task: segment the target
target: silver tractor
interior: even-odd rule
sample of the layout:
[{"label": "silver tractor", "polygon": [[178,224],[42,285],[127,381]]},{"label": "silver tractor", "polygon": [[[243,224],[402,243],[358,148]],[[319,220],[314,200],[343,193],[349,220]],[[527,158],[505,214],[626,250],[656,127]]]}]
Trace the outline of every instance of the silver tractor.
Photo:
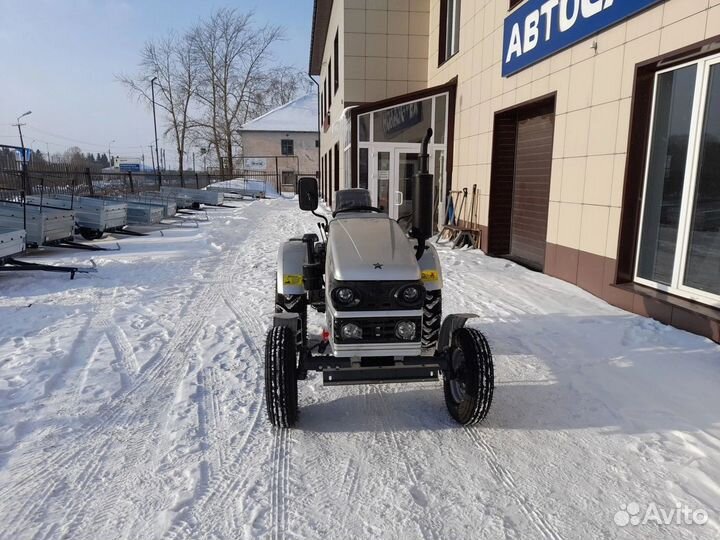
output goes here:
[{"label": "silver tractor", "polygon": [[[369,191],[361,189],[338,190],[332,220],[316,212],[319,198],[317,180],[311,176],[298,179],[299,204],[302,210],[310,211],[325,222],[319,223],[320,235],[308,234],[285,242],[279,247],[275,317],[266,338],[265,361],[265,393],[267,413],[272,424],[282,428],[292,427],[298,419],[298,380],[306,380],[308,371],[322,372],[324,385],[337,385],[437,381],[442,378],[446,404],[451,416],[462,425],[474,424],[484,419],[490,408],[494,386],[493,358],[487,340],[478,330],[464,326],[473,314],[452,314],[442,320],[442,271],[437,251],[426,241],[432,236],[433,178],[428,172],[427,144],[432,133],[429,129],[421,151],[419,172],[412,180],[412,222],[407,234],[401,225],[379,209],[372,207]],[[321,336],[308,336],[307,315],[308,307],[325,314],[325,329]]]}]

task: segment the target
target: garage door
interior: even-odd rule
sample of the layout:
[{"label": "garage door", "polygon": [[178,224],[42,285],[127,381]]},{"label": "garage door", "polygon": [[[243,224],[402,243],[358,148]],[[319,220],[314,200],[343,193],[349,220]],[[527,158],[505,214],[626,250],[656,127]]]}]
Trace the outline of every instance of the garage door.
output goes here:
[{"label": "garage door", "polygon": [[516,138],[515,167],[512,192],[512,211],[510,233],[510,256],[528,266],[542,270],[544,265],[552,160],[552,149],[554,126],[554,113],[550,111],[536,110],[518,116]]}]

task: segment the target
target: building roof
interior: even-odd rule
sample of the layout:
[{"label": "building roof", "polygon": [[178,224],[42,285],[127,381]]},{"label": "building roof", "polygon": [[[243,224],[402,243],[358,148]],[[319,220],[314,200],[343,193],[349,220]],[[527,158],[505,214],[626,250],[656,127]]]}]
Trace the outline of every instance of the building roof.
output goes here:
[{"label": "building roof", "polygon": [[333,0],[314,0],[312,29],[310,49],[309,70],[309,75],[319,76],[321,72],[322,62],[327,35],[333,4]]},{"label": "building roof", "polygon": [[318,129],[318,114],[317,93],[310,93],[283,105],[243,125],[239,130],[244,132],[263,131],[304,132],[311,132],[316,133]]}]

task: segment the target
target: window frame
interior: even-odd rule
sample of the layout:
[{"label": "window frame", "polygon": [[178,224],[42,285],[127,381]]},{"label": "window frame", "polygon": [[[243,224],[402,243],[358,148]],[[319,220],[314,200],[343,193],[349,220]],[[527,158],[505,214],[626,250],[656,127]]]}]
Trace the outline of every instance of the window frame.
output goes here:
[{"label": "window frame", "polygon": [[[293,156],[295,155],[294,150],[294,139],[281,139],[281,155],[284,156]],[[290,146],[290,153],[286,152],[286,146],[288,142]]]},{"label": "window frame", "polygon": [[[648,130],[649,136],[644,162],[645,166],[643,176],[642,194],[633,273],[633,278],[636,283],[657,290],[716,307],[720,307],[720,294],[712,293],[684,285],[693,214],[700,161],[701,145],[707,110],[707,100],[712,65],[720,67],[720,54],[714,54],[654,72],[650,121]],[[687,157],[681,202],[676,244],[670,285],[659,283],[639,276],[640,254],[646,207],[646,199],[653,141],[652,136],[656,119],[656,111],[659,77],[664,74],[685,68],[693,65],[697,67],[690,132],[688,143]]]},{"label": "window frame", "polygon": [[333,74],[334,90],[333,94],[337,94],[340,85],[339,62],[339,28],[336,32],[334,42],[334,56],[335,60]]},{"label": "window frame", "polygon": [[[440,25],[438,51],[438,67],[442,65],[457,55],[460,50],[460,40],[459,42],[460,26],[461,0],[441,0],[440,5]],[[448,20],[449,4],[453,4],[453,19],[451,23]],[[452,46],[448,48],[448,32],[450,32],[451,42],[454,45],[457,39],[457,46],[455,50],[452,50]]]},{"label": "window frame", "polygon": [[512,10],[524,1],[525,0],[509,0],[509,6],[508,10],[510,11]]}]

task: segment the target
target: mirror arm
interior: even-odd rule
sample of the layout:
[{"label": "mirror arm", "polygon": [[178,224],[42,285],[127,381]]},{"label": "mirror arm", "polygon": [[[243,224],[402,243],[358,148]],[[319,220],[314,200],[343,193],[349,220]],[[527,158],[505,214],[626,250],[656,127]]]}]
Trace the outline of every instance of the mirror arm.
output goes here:
[{"label": "mirror arm", "polygon": [[324,220],[325,222],[325,227],[328,228],[329,226],[329,222],[326,216],[319,214],[314,210],[313,209],[312,214],[315,216]]}]

